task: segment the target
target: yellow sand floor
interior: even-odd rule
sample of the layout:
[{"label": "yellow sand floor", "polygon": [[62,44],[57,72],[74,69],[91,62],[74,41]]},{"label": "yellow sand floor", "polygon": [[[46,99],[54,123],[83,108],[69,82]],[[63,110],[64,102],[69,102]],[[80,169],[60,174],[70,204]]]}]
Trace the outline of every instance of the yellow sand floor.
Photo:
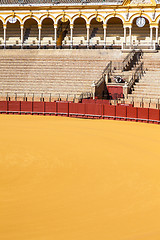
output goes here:
[{"label": "yellow sand floor", "polygon": [[160,126],[150,124],[102,120],[88,120],[57,117],[0,115],[0,240],[160,240]]}]

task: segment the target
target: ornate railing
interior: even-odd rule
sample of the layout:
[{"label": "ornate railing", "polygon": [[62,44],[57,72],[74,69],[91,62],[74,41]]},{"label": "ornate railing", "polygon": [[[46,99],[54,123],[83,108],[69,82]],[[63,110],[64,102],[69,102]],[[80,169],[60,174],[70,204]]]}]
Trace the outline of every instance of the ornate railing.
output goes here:
[{"label": "ornate railing", "polygon": [[36,5],[41,4],[89,4],[94,3],[109,4],[120,5],[124,2],[121,0],[0,0],[0,4],[7,5],[12,5],[16,4],[20,5],[33,4],[38,4]]}]

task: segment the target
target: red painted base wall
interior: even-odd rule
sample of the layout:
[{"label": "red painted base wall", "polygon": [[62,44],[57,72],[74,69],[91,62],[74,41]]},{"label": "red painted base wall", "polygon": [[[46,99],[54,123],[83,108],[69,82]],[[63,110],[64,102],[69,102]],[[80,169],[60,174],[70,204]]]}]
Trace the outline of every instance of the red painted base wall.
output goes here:
[{"label": "red painted base wall", "polygon": [[107,86],[108,96],[109,94],[109,99],[112,99],[123,98],[123,87],[121,86]]},{"label": "red painted base wall", "polygon": [[75,117],[88,118],[111,119],[131,121],[147,122],[160,123],[160,109],[140,108],[136,108],[131,106],[119,105],[109,105],[108,102],[97,102],[87,103],[84,101],[85,103],[61,102],[41,102],[9,101],[0,101],[0,113],[11,114],[22,114],[53,115],[64,116]]}]

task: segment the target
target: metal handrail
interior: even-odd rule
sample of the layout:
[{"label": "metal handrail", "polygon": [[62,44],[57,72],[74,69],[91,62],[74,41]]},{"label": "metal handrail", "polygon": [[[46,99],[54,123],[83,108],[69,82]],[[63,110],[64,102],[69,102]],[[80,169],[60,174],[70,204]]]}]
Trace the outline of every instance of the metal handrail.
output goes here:
[{"label": "metal handrail", "polygon": [[105,80],[105,76],[110,74],[112,69],[112,61],[110,61],[105,68],[102,74],[102,77],[96,82],[94,82],[95,86],[97,86],[97,87]]},{"label": "metal handrail", "polygon": [[142,62],[137,68],[132,76],[132,77],[128,83],[127,86],[131,89],[135,82],[135,81],[140,79],[144,72],[144,68],[143,65],[144,67],[144,62]]},{"label": "metal handrail", "polygon": [[109,72],[110,73],[112,69],[112,61],[110,61],[105,68],[102,74],[103,75],[107,72],[108,73]]},{"label": "metal handrail", "polygon": [[50,103],[51,100],[54,99],[54,101],[62,100],[66,100],[71,99],[74,101],[74,100],[79,98],[81,94],[76,94],[58,93],[44,93],[38,92],[40,93],[28,92],[0,92],[0,96],[1,100],[2,98],[6,100],[13,99],[11,100],[23,99],[23,101],[26,101],[26,99],[32,99],[32,101],[43,101],[43,99],[48,99]]},{"label": "metal handrail", "polygon": [[122,72],[124,70],[126,66],[131,60],[135,54],[137,52],[134,50],[132,50],[124,59],[122,62]]},{"label": "metal handrail", "polygon": [[93,97],[93,93],[91,92],[82,92],[78,97],[79,100],[82,100],[84,98],[92,98]]}]

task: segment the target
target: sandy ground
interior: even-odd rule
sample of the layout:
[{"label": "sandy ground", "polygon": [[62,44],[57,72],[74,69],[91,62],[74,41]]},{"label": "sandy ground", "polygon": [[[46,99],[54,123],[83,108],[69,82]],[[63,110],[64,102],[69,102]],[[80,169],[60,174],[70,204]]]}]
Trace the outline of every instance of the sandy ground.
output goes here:
[{"label": "sandy ground", "polygon": [[130,240],[160,240],[160,126],[150,124],[114,121],[73,119],[60,117],[21,116],[1,115],[0,120],[0,240],[7,240]]}]

